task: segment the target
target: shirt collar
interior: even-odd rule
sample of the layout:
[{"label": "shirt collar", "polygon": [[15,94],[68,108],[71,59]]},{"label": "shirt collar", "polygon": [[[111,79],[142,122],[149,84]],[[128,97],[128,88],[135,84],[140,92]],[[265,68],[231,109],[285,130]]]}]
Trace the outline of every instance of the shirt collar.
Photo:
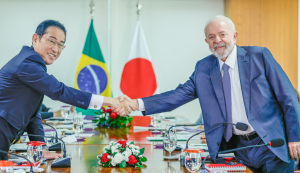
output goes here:
[{"label": "shirt collar", "polygon": [[[237,58],[237,49],[235,44],[234,47],[232,51],[229,55],[225,62],[230,68],[234,69]],[[222,71],[222,67],[224,63],[221,59],[218,58],[220,67],[221,72]]]}]

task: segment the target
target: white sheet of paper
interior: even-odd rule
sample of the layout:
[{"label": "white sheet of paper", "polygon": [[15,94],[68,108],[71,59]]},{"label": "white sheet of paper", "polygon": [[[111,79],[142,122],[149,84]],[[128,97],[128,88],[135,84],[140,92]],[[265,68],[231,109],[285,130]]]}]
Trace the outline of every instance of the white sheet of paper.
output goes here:
[{"label": "white sheet of paper", "polygon": [[70,135],[61,139],[63,140],[63,141],[68,144],[72,143],[77,142],[77,140],[75,136],[76,135]]}]

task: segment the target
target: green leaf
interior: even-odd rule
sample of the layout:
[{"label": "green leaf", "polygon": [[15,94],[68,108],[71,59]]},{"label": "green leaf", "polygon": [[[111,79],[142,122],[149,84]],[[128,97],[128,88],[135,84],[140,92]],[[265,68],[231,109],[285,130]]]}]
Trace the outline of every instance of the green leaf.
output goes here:
[{"label": "green leaf", "polygon": [[134,145],[134,141],[133,140],[130,144]]},{"label": "green leaf", "polygon": [[143,155],[145,150],[145,148],[141,148],[143,149],[140,149],[140,151],[139,155]]},{"label": "green leaf", "polygon": [[124,159],[120,164],[120,168],[122,168],[126,167],[126,161]]},{"label": "green leaf", "polygon": [[142,157],[141,160],[142,162],[146,162],[147,160],[147,158],[146,157]]},{"label": "green leaf", "polygon": [[114,158],[115,154],[117,154],[117,152],[114,152],[113,155]]},{"label": "green leaf", "polygon": [[137,165],[138,168],[144,168],[144,166],[142,165]]}]

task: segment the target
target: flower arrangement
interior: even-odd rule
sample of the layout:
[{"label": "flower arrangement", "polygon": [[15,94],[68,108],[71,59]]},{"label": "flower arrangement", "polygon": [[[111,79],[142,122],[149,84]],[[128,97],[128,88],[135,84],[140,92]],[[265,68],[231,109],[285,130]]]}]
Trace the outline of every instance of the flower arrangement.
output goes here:
[{"label": "flower arrangement", "polygon": [[124,128],[130,125],[133,119],[133,118],[128,115],[127,115],[124,117],[122,117],[116,113],[112,111],[112,109],[108,107],[109,108],[102,107],[99,112],[95,112],[95,114],[98,116],[95,116],[94,122],[97,123],[98,126],[103,127],[121,128]]},{"label": "flower arrangement", "polygon": [[103,148],[103,154],[96,156],[99,160],[99,165],[105,167],[109,167],[114,166],[118,167],[123,168],[127,166],[134,166],[139,168],[143,168],[142,162],[146,162],[147,158],[143,156],[143,154],[145,150],[145,148],[140,149],[139,146],[135,146],[133,141],[129,144],[125,141],[119,140],[121,141],[115,142],[111,141],[110,144]]}]

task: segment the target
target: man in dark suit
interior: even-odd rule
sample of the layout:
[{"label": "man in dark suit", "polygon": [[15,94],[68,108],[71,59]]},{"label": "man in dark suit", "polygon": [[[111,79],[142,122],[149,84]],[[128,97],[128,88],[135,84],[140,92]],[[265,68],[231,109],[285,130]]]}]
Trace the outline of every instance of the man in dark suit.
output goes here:
[{"label": "man in dark suit", "polygon": [[[199,99],[203,115],[205,129],[209,128],[221,122],[242,122],[248,124],[249,128],[246,132],[236,129],[233,125],[222,126],[206,132],[206,137],[209,150],[212,153],[222,150],[259,144],[264,144],[275,138],[283,138],[285,141],[285,145],[277,148],[267,147],[262,147],[243,150],[235,152],[236,158],[254,172],[293,172],[294,168],[294,160],[298,160],[300,153],[300,116],[298,101],[294,88],[285,73],[267,48],[252,46],[244,47],[240,47],[236,45],[238,34],[235,30],[233,22],[229,19],[223,16],[217,16],[208,21],[204,30],[206,38],[205,40],[209,45],[210,50],[213,54],[208,56],[197,63],[194,72],[186,83],[180,85],[174,90],[160,94],[136,100],[131,100],[125,96],[121,97],[129,101],[133,110],[140,110],[145,115],[153,114],[162,112],[171,111],[184,104],[197,98]],[[114,111],[118,111],[122,108],[118,108]],[[215,160],[217,156],[211,156]]]},{"label": "man in dark suit", "polygon": [[[60,82],[53,76],[48,74],[46,65],[51,65],[59,56],[65,46],[64,46],[66,39],[66,30],[64,26],[57,21],[51,20],[47,20],[40,23],[32,37],[32,47],[24,46],[18,55],[13,58],[2,67],[0,71],[0,149],[3,150],[8,151],[11,142],[13,142],[14,138],[25,130],[30,134],[44,135],[42,124],[42,119],[40,113],[39,114],[44,95],[46,95],[52,99],[57,100],[85,109],[100,109],[102,105],[105,106],[116,106],[122,104],[119,100],[83,92],[67,86]],[[62,156],[50,152],[44,151],[44,158],[56,158]],[[29,137],[31,141],[44,141],[44,138],[34,137]],[[8,159],[6,154],[0,154],[0,160]]]}]

